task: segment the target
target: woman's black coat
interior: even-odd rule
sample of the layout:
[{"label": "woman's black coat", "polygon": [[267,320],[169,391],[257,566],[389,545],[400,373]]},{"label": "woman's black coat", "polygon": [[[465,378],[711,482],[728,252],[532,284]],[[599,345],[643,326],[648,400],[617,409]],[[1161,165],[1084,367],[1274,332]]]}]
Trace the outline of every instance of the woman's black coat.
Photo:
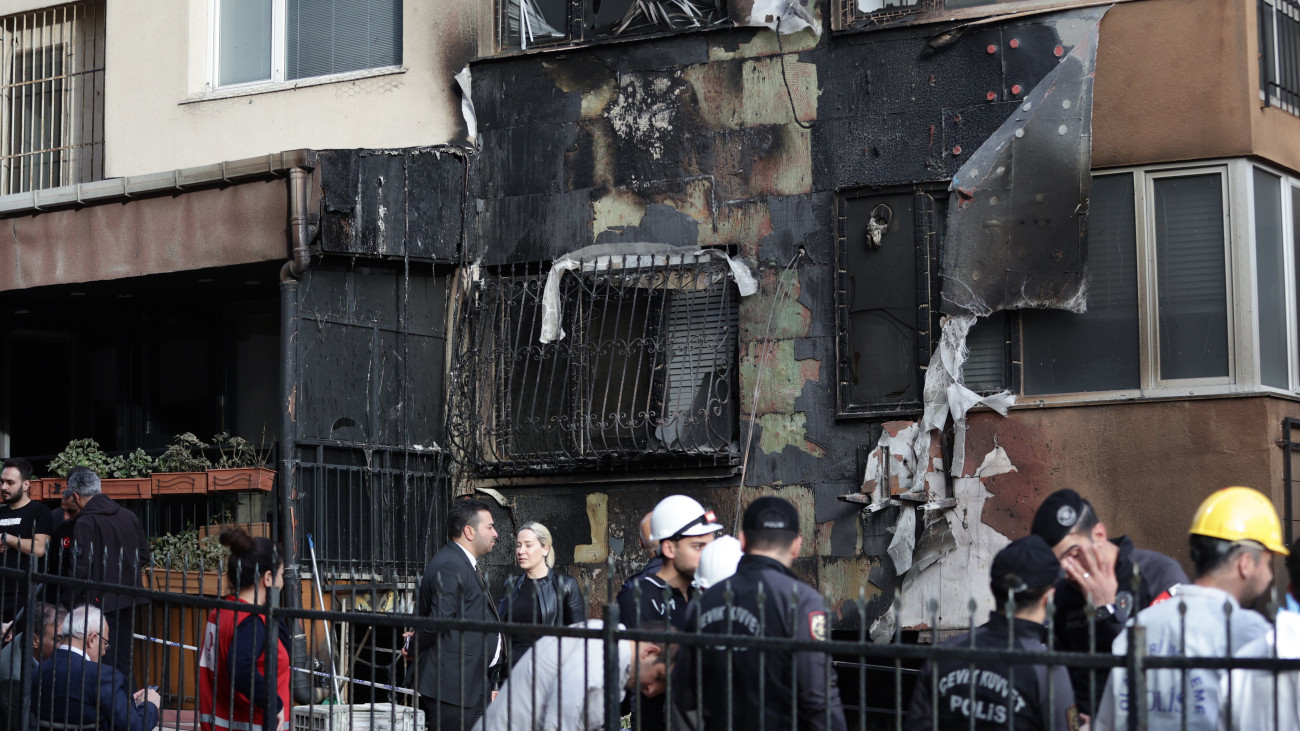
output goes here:
[{"label": "woman's black coat", "polygon": [[[553,626],[565,626],[586,620],[586,601],[576,579],[567,574],[550,569],[546,577],[535,581],[535,605],[532,614],[537,624]],[[520,594],[527,575],[517,575],[506,580],[504,595],[498,606],[498,611],[503,621],[512,621],[513,608]],[[536,635],[516,635],[511,637],[511,665],[515,664],[537,639]]]}]

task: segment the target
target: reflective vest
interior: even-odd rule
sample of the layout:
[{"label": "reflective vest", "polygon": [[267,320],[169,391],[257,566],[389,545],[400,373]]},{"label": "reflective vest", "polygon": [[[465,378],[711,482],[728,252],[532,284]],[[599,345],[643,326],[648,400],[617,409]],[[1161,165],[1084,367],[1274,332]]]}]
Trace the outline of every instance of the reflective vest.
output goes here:
[{"label": "reflective vest", "polygon": [[[198,671],[199,689],[199,720],[202,731],[255,731],[263,727],[263,709],[254,707],[245,689],[234,688],[230,670],[230,658],[237,626],[247,617],[256,616],[264,623],[265,617],[238,610],[214,609],[209,616],[205,630]],[[292,702],[290,687],[290,655],[283,641],[288,639],[281,634],[277,642],[276,678],[278,695],[287,718],[279,731],[287,730],[291,724]],[[259,673],[266,675],[266,651],[257,658],[256,668]],[[228,596],[225,600],[248,603],[236,596]]]}]

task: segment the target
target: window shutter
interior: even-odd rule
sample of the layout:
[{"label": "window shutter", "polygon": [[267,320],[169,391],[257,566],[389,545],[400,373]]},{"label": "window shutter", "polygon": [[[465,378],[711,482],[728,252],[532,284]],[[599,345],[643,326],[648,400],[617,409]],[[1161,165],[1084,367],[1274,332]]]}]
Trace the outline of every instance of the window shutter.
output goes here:
[{"label": "window shutter", "polygon": [[1140,353],[1137,298],[1136,221],[1132,174],[1095,176],[1088,217],[1087,284],[1087,313],[1077,314],[1054,310],[1026,310],[1021,314],[1024,388],[1026,394],[1068,393],[1139,388],[1140,384]]},{"label": "window shutter", "polygon": [[669,293],[666,316],[667,344],[664,402],[662,421],[656,428],[656,436],[666,448],[675,451],[715,451],[734,442],[734,404],[731,399],[732,365],[735,358],[739,311],[732,303],[731,286],[724,280],[704,290],[674,290]]},{"label": "window shutter", "polygon": [[1186,176],[1158,178],[1153,181],[1155,224],[1160,373],[1162,380],[1228,376],[1228,323],[1222,179],[1217,173]]},{"label": "window shutter", "polygon": [[1281,179],[1257,168],[1253,171],[1254,192],[1258,306],[1256,310],[1259,321],[1260,376],[1262,384],[1286,389],[1289,384],[1289,361],[1287,348],[1286,277],[1285,253],[1283,245]]},{"label": "window shutter", "polygon": [[400,65],[402,61],[402,0],[287,0],[285,72],[287,79],[298,79],[365,69]]},{"label": "window shutter", "polygon": [[998,312],[986,317],[979,318],[968,334],[967,339],[968,357],[963,369],[963,382],[966,387],[977,392],[997,391],[1005,388],[1006,340],[1006,312]]}]

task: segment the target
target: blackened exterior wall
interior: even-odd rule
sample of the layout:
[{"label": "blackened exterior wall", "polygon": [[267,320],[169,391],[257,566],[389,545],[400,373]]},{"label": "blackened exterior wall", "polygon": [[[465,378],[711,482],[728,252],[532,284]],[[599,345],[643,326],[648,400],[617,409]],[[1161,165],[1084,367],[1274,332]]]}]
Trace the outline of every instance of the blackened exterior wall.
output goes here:
[{"label": "blackened exterior wall", "polygon": [[[604,557],[612,552],[619,575],[632,572],[644,559],[636,540],[636,523],[663,495],[686,491],[719,511],[730,532],[736,529],[737,507],[762,494],[780,494],[797,504],[807,525],[799,571],[839,599],[856,598],[861,585],[875,598],[871,615],[888,605],[897,582],[884,551],[890,539],[883,527],[863,529],[857,507],[835,499],[860,490],[859,447],[877,443],[879,423],[836,419],[835,194],[842,188],[944,183],[1057,62],[1062,42],[1048,16],[973,28],[939,51],[926,45],[936,27],[817,37],[807,31],[779,39],[771,32],[731,29],[485,61],[471,67],[481,149],[472,162],[470,191],[478,209],[469,258],[486,266],[546,261],[592,243],[644,241],[730,246],[757,272],[761,291],[741,304],[741,447],[752,417],[755,427],[744,475],[704,480],[684,475],[632,483],[640,475],[582,479],[562,487],[468,480],[463,487],[494,486],[506,499],[499,526],[537,519],[554,529],[561,561],[594,585],[593,603],[605,599]],[[512,563],[512,540],[501,540],[492,561],[504,575]]]}]

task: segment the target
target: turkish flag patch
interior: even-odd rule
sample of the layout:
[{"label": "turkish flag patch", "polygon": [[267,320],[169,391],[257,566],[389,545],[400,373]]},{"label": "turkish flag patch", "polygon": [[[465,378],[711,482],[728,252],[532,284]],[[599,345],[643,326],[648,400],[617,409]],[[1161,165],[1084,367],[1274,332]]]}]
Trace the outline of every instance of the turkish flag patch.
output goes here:
[{"label": "turkish flag patch", "polygon": [[809,626],[809,634],[812,639],[820,641],[827,641],[827,616],[825,612],[819,611],[814,612],[810,612],[808,616]]},{"label": "turkish flag patch", "polygon": [[69,548],[71,545],[71,537],[65,537],[61,539],[61,544],[62,548]]}]

